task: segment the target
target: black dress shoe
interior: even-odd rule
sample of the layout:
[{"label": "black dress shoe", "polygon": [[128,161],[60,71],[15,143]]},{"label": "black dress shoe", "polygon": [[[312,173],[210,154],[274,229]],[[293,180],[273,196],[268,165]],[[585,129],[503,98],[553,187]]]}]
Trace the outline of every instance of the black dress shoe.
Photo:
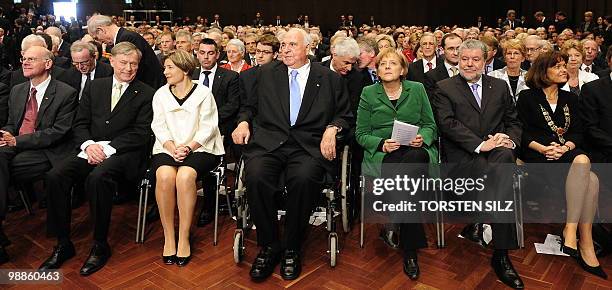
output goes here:
[{"label": "black dress shoe", "polygon": [[523,289],[524,285],[519,275],[514,268],[508,255],[508,254],[496,256],[494,255],[491,261],[491,265],[500,281],[512,288],[517,289]]},{"label": "black dress shoe", "polygon": [[203,227],[207,225],[213,221],[213,216],[211,212],[205,209],[203,209],[200,213],[199,217],[197,221],[197,227]]},{"label": "black dress shoe", "polygon": [[176,256],[176,262],[177,266],[182,267],[186,266],[190,261],[191,259],[191,255],[190,255],[186,257],[182,257]]},{"label": "black dress shoe", "polygon": [[94,246],[92,248],[88,257],[83,265],[80,270],[80,275],[87,276],[92,274],[104,267],[111,255],[110,246],[99,243],[94,243]]},{"label": "black dress shoe", "polygon": [[0,246],[0,265],[1,265],[9,261],[9,257],[7,252],[6,252],[5,248]]},{"label": "black dress shoe", "polygon": [[584,260],[580,254],[579,253],[577,257],[576,258],[579,264],[583,270],[589,273],[597,276],[607,280],[607,275],[604,271],[600,264],[599,265],[594,267],[587,264]]},{"label": "black dress shoe", "polygon": [[420,272],[418,264],[416,258],[404,258],[403,269],[404,273],[412,280],[414,280],[418,279]]},{"label": "black dress shoe", "polygon": [[383,228],[380,232],[379,237],[379,238],[383,240],[386,245],[393,249],[399,249],[399,240],[398,233],[394,231]]},{"label": "black dress shoe", "polygon": [[271,247],[268,246],[261,249],[252,265],[250,272],[250,276],[253,280],[257,281],[261,281],[265,279],[271,275],[275,267],[279,261],[279,253]]},{"label": "black dress shoe", "polygon": [[565,245],[565,241],[563,236],[561,234],[561,239],[560,248],[561,252],[562,252],[574,258],[578,258],[579,254],[578,255],[578,250]]},{"label": "black dress shoe", "polygon": [[54,247],[53,253],[51,255],[45,262],[43,262],[39,268],[39,270],[44,270],[59,269],[64,262],[71,258],[75,256],[75,251],[74,247],[72,243],[68,243],[66,244],[60,244]]},{"label": "black dress shoe", "polygon": [[162,259],[164,264],[167,265],[171,265],[175,263],[177,258],[176,255],[164,256],[162,254]]},{"label": "black dress shoe", "polygon": [[483,238],[483,224],[479,223],[474,223],[476,224],[469,224],[464,227],[461,233],[461,236],[466,239],[476,243],[481,246],[486,248],[488,246],[487,245]]},{"label": "black dress shoe", "polygon": [[294,280],[298,278],[301,272],[301,262],[300,255],[299,251],[293,250],[285,250],[285,251],[281,260],[280,272],[281,276],[284,280]]}]

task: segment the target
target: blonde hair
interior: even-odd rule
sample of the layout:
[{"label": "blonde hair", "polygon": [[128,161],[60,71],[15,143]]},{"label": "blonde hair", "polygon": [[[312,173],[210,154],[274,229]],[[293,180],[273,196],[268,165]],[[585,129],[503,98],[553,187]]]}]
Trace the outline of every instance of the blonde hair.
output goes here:
[{"label": "blonde hair", "polygon": [[388,48],[381,50],[377,56],[376,55],[376,60],[375,60],[377,71],[383,58],[388,57],[394,57],[399,59],[400,63],[401,66],[404,71],[404,74],[400,76],[400,80],[404,78],[408,71],[408,62],[404,55],[400,53],[394,48]]},{"label": "blonde hair", "polygon": [[196,68],[199,64],[193,55],[189,53],[182,50],[175,50],[164,57],[163,62],[165,63],[166,60],[169,60],[173,62],[175,66],[182,70],[182,71],[187,73],[188,76],[191,76]]},{"label": "blonde hair", "polygon": [[580,41],[574,39],[570,39],[570,40],[565,41],[562,47],[561,46],[561,51],[566,54],[568,54],[568,52],[571,48],[576,49],[582,56],[583,61],[586,56],[583,45]]}]

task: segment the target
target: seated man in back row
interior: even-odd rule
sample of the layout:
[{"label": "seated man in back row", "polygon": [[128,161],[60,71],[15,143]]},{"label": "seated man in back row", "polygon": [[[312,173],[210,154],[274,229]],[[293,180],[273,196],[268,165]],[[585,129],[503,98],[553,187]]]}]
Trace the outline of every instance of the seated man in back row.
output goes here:
[{"label": "seated man in back row", "polygon": [[[250,275],[253,280],[262,280],[270,276],[276,264],[281,259],[280,277],[287,280],[297,279],[301,270],[301,249],[304,236],[313,205],[321,192],[326,172],[333,169],[332,161],[336,156],[336,132],[348,129],[353,120],[347,90],[339,75],[322,66],[310,63],[307,56],[310,43],[309,35],[303,30],[295,28],[286,33],[280,46],[284,61],[263,66],[259,69],[255,94],[242,109],[238,119],[238,126],[232,134],[233,141],[237,144],[248,144],[244,153],[246,158],[245,175],[251,216],[257,227],[258,243],[262,248],[251,268]],[[284,237],[281,242],[277,225],[277,210],[274,196],[281,192],[279,180],[283,171],[287,174],[285,182],[287,193]],[[257,127],[251,139],[250,125]]]}]

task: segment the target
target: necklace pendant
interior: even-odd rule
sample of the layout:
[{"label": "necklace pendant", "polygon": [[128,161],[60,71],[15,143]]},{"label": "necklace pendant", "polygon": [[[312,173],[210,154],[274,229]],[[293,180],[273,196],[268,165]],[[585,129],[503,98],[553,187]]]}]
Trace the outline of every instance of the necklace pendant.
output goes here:
[{"label": "necklace pendant", "polygon": [[562,135],[566,132],[564,128],[557,128],[556,132],[558,135]]}]

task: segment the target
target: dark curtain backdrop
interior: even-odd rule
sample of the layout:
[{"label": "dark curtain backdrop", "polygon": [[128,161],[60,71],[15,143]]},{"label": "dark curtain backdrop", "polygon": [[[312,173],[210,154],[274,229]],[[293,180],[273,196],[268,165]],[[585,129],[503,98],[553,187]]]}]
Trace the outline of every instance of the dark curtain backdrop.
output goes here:
[{"label": "dark curtain backdrop", "polygon": [[[399,24],[409,24],[430,25],[449,24],[472,25],[478,15],[482,15],[487,23],[493,24],[497,18],[503,17],[508,9],[515,9],[519,15],[526,15],[529,22],[533,20],[533,13],[539,10],[543,11],[552,19],[554,12],[561,10],[569,15],[571,20],[577,23],[581,21],[583,12],[590,9],[597,15],[612,15],[612,0],[479,0],[475,1],[457,0],[383,0],[379,1],[367,0],[302,0],[298,1],[280,0],[230,0],[220,1],[198,0],[166,0],[167,6],[175,12],[175,17],[188,16],[194,19],[198,14],[211,19],[214,13],[220,13],[223,24],[238,24],[251,23],[256,12],[262,12],[265,22],[270,24],[276,15],[281,15],[282,20],[293,22],[298,14],[308,14],[312,23],[326,28],[337,27],[340,14],[352,13],[358,22],[368,21],[372,14],[381,25]],[[107,14],[121,15],[123,9],[129,9],[122,1],[112,0],[79,0],[79,14],[84,15],[97,11]],[[140,2],[150,10],[159,0],[133,0],[134,3]],[[0,0],[0,4],[7,9],[11,7],[12,1]]]}]

